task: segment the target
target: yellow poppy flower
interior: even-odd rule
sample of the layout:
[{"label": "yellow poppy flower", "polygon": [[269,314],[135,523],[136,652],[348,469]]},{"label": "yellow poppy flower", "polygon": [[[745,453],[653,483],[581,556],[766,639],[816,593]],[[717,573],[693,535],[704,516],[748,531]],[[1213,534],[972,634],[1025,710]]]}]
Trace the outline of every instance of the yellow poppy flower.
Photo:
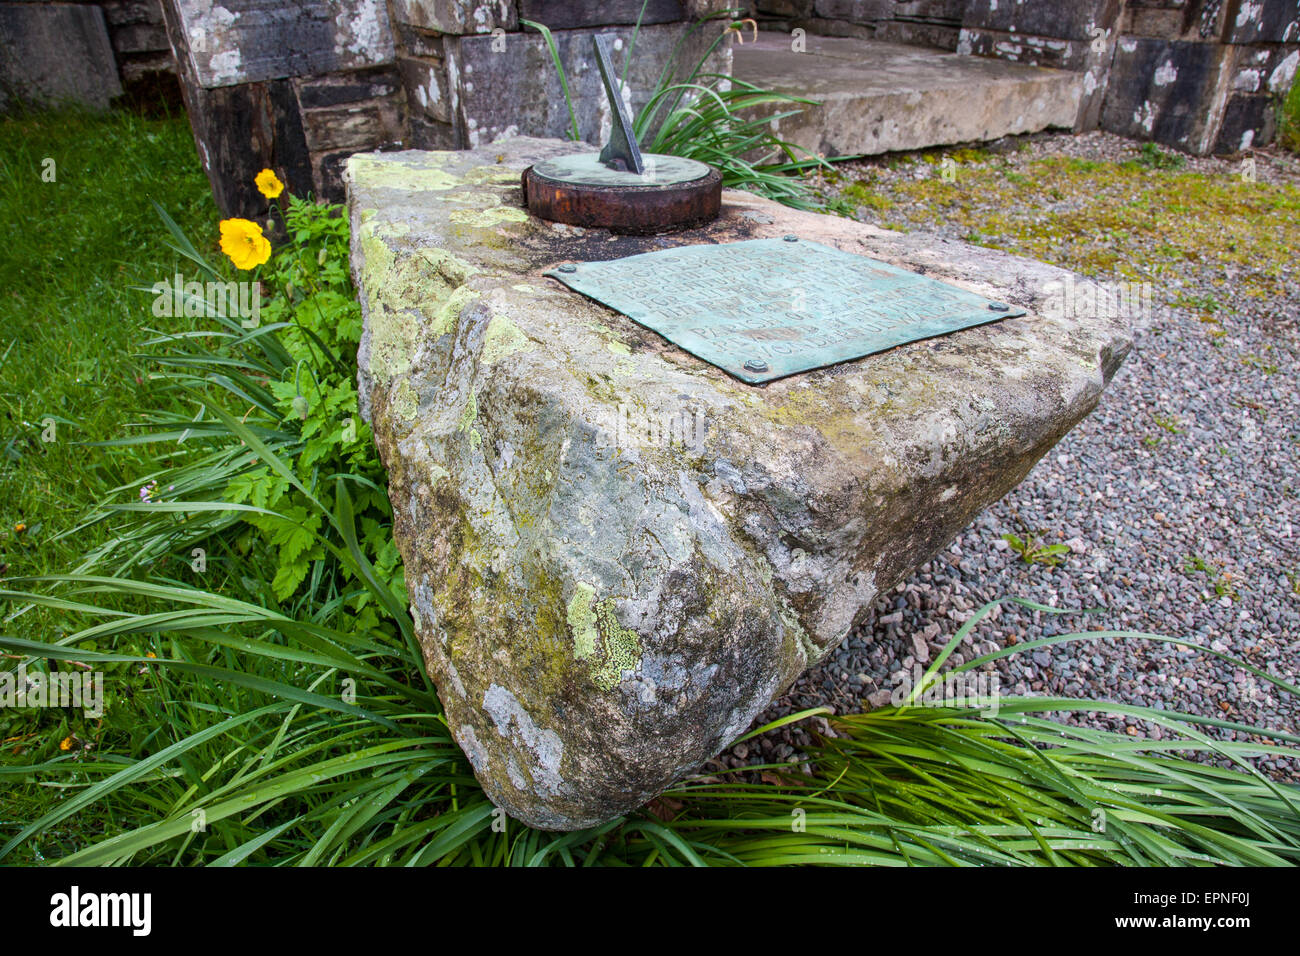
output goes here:
[{"label": "yellow poppy flower", "polygon": [[243,270],[248,270],[264,263],[270,258],[271,246],[259,225],[246,219],[233,218],[220,221],[220,248],[231,260],[236,267]]},{"label": "yellow poppy flower", "polygon": [[285,187],[271,169],[265,168],[255,178],[255,184],[259,191],[268,199],[275,199],[282,193]]}]

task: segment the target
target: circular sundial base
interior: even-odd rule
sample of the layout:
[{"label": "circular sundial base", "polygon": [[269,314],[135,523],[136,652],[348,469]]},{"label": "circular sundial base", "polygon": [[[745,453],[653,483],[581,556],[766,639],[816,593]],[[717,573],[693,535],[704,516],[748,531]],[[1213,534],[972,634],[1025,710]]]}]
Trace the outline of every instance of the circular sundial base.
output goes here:
[{"label": "circular sundial base", "polygon": [[674,231],[700,225],[717,218],[721,202],[721,174],[715,169],[698,161],[657,154],[645,154],[645,174],[612,170],[599,163],[596,153],[585,153],[537,164],[525,170],[522,181],[527,208],[536,216],[551,221],[591,228],[604,228],[620,234],[643,235]]}]

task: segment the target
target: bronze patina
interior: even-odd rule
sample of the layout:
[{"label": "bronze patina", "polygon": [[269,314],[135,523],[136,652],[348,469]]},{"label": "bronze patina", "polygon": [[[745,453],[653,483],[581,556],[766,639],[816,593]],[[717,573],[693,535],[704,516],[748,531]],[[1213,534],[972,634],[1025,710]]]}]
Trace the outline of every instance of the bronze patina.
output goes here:
[{"label": "bronze patina", "polygon": [[679,347],[744,382],[754,385],[860,358],[901,345],[1001,319],[1026,315],[1025,311],[935,279],[822,244],[789,237],[722,244],[684,246],[607,261],[567,264],[547,273],[569,287],[620,312]]}]

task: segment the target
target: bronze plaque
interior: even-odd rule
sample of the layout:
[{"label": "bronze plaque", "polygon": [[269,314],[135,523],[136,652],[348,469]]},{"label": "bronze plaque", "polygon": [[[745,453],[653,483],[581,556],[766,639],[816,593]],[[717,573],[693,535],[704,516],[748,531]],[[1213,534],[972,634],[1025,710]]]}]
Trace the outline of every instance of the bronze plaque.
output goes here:
[{"label": "bronze plaque", "polygon": [[565,265],[546,273],[579,292],[622,313],[694,355],[748,384],[760,384],[798,373],[861,358],[909,342],[937,336],[1000,319],[1026,315],[1025,311],[883,262],[794,237],[723,244],[685,246],[608,261]]}]

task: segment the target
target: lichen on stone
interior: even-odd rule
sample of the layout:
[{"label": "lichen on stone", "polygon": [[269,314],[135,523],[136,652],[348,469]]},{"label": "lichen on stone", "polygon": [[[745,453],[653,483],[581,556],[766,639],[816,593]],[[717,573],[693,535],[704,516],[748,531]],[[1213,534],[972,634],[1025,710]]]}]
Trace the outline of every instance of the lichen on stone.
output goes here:
[{"label": "lichen on stone", "polygon": [[611,690],[621,682],[624,671],[637,671],[641,665],[641,649],[639,635],[634,631],[621,625],[617,620],[614,601],[608,598],[594,605],[597,628],[600,634],[604,651],[604,659],[599,667],[593,667],[591,674],[593,680],[599,688],[606,691]]},{"label": "lichen on stone", "polygon": [[584,660],[595,654],[597,636],[596,617],[591,607],[595,592],[592,587],[579,582],[575,587],[574,594],[567,607],[567,619],[573,638],[575,659]]},{"label": "lichen on stone", "polygon": [[495,316],[489,324],[484,340],[481,359],[484,364],[491,365],[512,354],[529,350],[532,346],[531,342],[518,326],[503,316]]},{"label": "lichen on stone", "polygon": [[497,206],[486,209],[479,209],[453,210],[448,217],[449,222],[459,225],[466,225],[481,228],[490,228],[505,223],[522,223],[528,221],[528,215],[524,210],[511,206]]},{"label": "lichen on stone", "polygon": [[590,661],[588,672],[593,682],[601,691],[609,691],[619,685],[625,672],[640,670],[642,654],[639,634],[621,625],[615,614],[615,602],[610,597],[596,602],[594,587],[581,582],[575,585],[574,593],[567,606],[567,619],[573,641],[575,660]]}]

